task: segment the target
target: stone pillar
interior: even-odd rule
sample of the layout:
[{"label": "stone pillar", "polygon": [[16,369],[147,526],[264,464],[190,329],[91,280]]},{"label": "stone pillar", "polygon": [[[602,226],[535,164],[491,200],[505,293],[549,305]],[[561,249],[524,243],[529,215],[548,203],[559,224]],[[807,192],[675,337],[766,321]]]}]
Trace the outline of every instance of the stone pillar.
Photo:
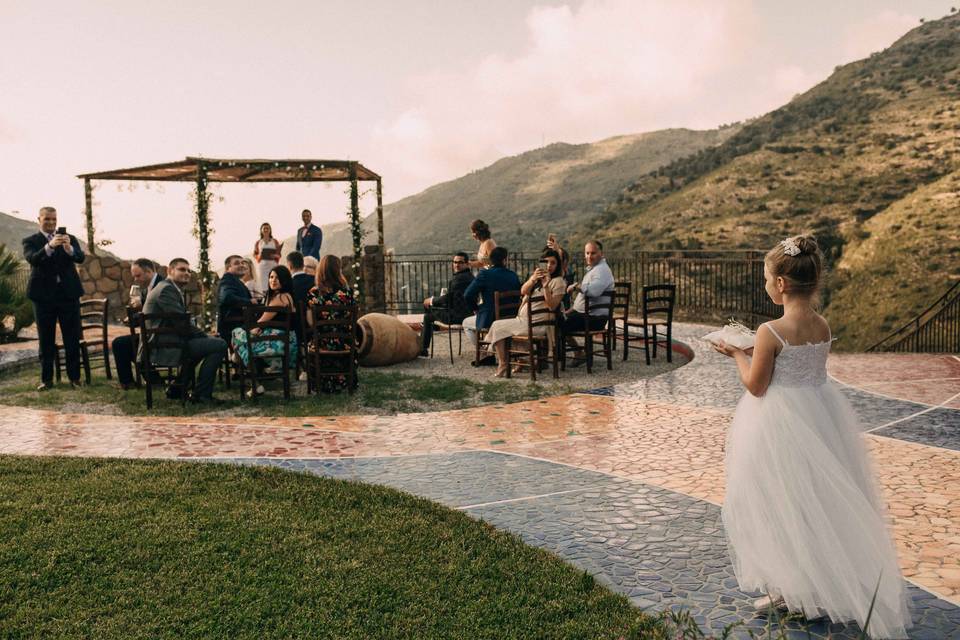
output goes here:
[{"label": "stone pillar", "polygon": [[364,253],[361,266],[364,285],[364,301],[363,305],[366,313],[373,312],[385,313],[386,309],[386,293],[385,260],[383,247],[379,245],[366,245],[364,249]]}]

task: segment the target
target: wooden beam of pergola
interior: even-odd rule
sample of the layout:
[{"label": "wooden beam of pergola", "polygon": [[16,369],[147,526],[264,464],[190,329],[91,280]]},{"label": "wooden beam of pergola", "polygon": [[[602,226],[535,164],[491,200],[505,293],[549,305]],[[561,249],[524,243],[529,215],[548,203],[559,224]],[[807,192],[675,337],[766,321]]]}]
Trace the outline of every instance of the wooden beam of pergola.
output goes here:
[{"label": "wooden beam of pergola", "polygon": [[[206,224],[207,184],[211,182],[232,183],[295,182],[321,182],[342,181],[350,183],[350,201],[351,218],[359,222],[359,198],[358,181],[376,182],[378,243],[383,254],[384,246],[382,191],[382,177],[355,161],[322,159],[226,159],[195,157],[188,157],[181,161],[84,174],[76,176],[84,180],[88,248],[91,255],[95,255],[92,190],[91,180],[111,180],[173,182],[191,182],[196,184],[199,216],[205,223],[198,223],[198,233],[200,244],[200,270],[203,281],[209,279],[208,239],[209,231]],[[362,250],[354,237],[354,258],[359,262]]]},{"label": "wooden beam of pergola", "polygon": [[90,181],[95,180],[114,180],[172,182],[197,182],[202,175],[207,182],[238,183],[285,182],[376,181],[377,199],[378,243],[383,250],[384,244],[382,213],[382,180],[380,176],[356,161],[323,159],[231,159],[188,157],[181,161],[84,174],[77,176],[85,181],[87,230],[87,238],[91,253],[95,253],[92,203]]}]

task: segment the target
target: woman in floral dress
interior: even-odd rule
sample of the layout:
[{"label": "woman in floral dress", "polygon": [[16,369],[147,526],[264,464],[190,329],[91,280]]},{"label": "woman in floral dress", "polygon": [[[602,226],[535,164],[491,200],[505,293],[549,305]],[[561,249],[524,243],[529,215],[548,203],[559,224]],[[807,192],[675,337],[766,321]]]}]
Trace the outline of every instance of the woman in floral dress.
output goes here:
[{"label": "woman in floral dress", "polygon": [[[262,322],[280,319],[281,314],[294,314],[295,310],[292,293],[292,275],[285,266],[276,266],[270,272],[268,278],[268,290],[265,305],[269,307],[281,307],[283,311],[271,311],[263,313],[257,321]],[[231,337],[234,353],[246,366],[250,367],[250,346],[247,341],[247,335],[243,327],[238,327],[233,330]],[[265,356],[282,356],[284,348],[284,340],[275,340],[253,342],[253,354],[258,357]],[[291,331],[289,337],[290,342],[289,353],[289,362],[291,366],[295,363],[297,350],[297,334]],[[283,329],[267,328],[262,330],[262,335],[283,335]],[[267,359],[268,364],[272,367],[282,366],[281,357]],[[260,335],[261,331],[258,327],[249,332],[254,335]]]},{"label": "woman in floral dress", "polygon": [[[332,255],[324,255],[317,266],[316,285],[310,292],[307,303],[312,306],[320,306],[319,320],[345,319],[349,316],[344,310],[328,311],[323,310],[324,305],[354,305],[354,297],[342,273],[341,259]],[[334,327],[317,326],[319,347],[322,350],[341,350],[347,347],[344,340],[338,337],[324,337],[324,332],[336,331]],[[325,392],[338,392],[348,388],[347,375],[318,377],[318,388]],[[343,368],[343,356],[321,356],[319,360],[320,371]],[[313,324],[313,313],[307,315],[309,324]],[[314,349],[311,343],[310,350]]]}]

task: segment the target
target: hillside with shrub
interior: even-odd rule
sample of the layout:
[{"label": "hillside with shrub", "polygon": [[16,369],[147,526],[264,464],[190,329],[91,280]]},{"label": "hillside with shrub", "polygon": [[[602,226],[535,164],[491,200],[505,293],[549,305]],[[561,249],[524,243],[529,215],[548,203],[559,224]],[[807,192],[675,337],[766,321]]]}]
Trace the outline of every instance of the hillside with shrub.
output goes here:
[{"label": "hillside with shrub", "polygon": [[829,78],[776,111],[749,122],[726,141],[651,171],[625,189],[603,214],[584,222],[576,232],[578,241],[595,235],[606,240],[612,250],[638,249],[768,247],[789,234],[813,232],[825,250],[831,270],[824,296],[826,311],[842,339],[837,348],[862,349],[923,310],[960,275],[960,205],[957,176],[960,165],[960,14],[918,26],[882,52],[836,69]]},{"label": "hillside with shrub", "polygon": [[[479,217],[489,223],[498,242],[512,249],[535,249],[543,246],[547,233],[554,232],[562,237],[583,222],[601,214],[609,202],[639,176],[682,157],[721,143],[737,131],[737,125],[709,131],[676,129],[616,137],[593,143],[577,145],[558,143],[499,160],[493,164],[451,181],[435,185],[420,193],[386,206],[383,214],[387,245],[399,253],[445,253],[459,249],[470,250],[476,247],[469,233],[469,222]],[[342,255],[352,253],[349,225],[339,223],[324,226],[324,251]],[[365,220],[368,242],[376,237],[376,219],[372,216]]]}]

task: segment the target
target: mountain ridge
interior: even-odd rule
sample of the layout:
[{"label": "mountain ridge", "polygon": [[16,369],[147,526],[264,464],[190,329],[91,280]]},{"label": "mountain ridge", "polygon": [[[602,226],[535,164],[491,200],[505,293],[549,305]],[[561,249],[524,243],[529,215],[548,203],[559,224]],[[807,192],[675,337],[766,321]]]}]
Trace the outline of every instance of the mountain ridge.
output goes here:
[{"label": "mountain ridge", "polygon": [[[675,129],[615,136],[591,143],[573,144],[560,142],[499,159],[487,166],[435,185],[384,207],[384,227],[388,245],[398,253],[447,252],[472,245],[468,226],[473,219],[480,218],[490,225],[498,242],[514,249],[530,249],[542,246],[547,231],[563,234],[574,228],[582,218],[600,214],[610,198],[614,197],[637,176],[674,159],[724,140],[738,130],[739,124],[707,131]],[[324,225],[324,251],[340,254],[352,253],[348,224]],[[376,216],[369,216],[363,221],[368,237],[376,237]],[[425,219],[430,221],[427,228],[420,222]],[[459,239],[455,247],[450,239]]]}]

